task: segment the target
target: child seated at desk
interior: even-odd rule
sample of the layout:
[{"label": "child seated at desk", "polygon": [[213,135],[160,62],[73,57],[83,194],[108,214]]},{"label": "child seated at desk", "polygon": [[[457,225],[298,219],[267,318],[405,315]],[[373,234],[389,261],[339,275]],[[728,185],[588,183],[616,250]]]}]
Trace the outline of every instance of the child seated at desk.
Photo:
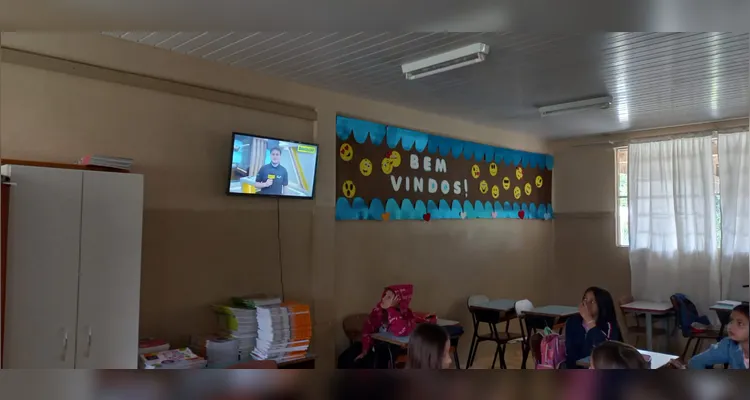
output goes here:
[{"label": "child seated at desk", "polygon": [[690,359],[688,364],[688,368],[693,369],[703,369],[718,364],[728,364],[730,369],[750,369],[749,356],[749,348],[750,340],[749,335],[750,313],[748,305],[743,304],[735,307],[732,311],[730,321],[727,327],[728,336],[717,343],[712,345],[708,350]]},{"label": "child seated at desk", "polygon": [[443,327],[432,324],[421,324],[411,333],[409,341],[406,369],[445,369],[449,368],[451,364],[450,343],[450,338],[448,333]]},{"label": "child seated at desk", "polygon": [[578,360],[590,356],[594,348],[605,341],[611,340],[622,341],[613,300],[609,292],[601,288],[591,287],[585,291],[582,301],[579,306],[579,315],[574,315],[567,320],[565,327],[566,365],[567,369],[577,369],[576,364]]},{"label": "child seated at desk", "polygon": [[602,343],[595,347],[590,358],[590,369],[649,369],[648,363],[640,352],[633,346],[617,341],[608,341]]}]

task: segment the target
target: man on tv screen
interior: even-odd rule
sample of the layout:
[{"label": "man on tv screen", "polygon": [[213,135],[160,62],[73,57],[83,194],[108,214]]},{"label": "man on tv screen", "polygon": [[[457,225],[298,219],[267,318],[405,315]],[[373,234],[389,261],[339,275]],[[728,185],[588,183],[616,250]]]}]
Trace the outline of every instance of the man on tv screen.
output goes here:
[{"label": "man on tv screen", "polygon": [[281,150],[278,146],[270,148],[271,163],[264,165],[259,170],[254,185],[256,188],[260,189],[259,194],[274,195],[279,195],[283,194],[288,183],[288,174],[286,169],[280,164],[281,156]]}]

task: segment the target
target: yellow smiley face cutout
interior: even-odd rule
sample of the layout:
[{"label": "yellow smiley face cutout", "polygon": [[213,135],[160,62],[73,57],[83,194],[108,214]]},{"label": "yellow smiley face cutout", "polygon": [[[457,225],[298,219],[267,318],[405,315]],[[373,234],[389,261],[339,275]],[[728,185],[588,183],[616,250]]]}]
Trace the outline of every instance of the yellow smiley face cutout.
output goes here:
[{"label": "yellow smiley face cutout", "polygon": [[505,190],[509,190],[510,186],[511,183],[509,178],[508,177],[504,177],[502,181],[502,185],[504,189]]},{"label": "yellow smiley face cutout", "polygon": [[390,152],[390,156],[389,157],[392,162],[393,167],[396,168],[400,166],[401,164],[401,157],[399,153],[394,150]]},{"label": "yellow smiley face cutout", "polygon": [[393,161],[389,158],[384,158],[381,163],[381,169],[384,174],[391,174],[393,170]]},{"label": "yellow smiley face cutout", "polygon": [[480,176],[480,169],[478,165],[474,164],[471,168],[471,173],[472,177],[476,179],[477,178]]},{"label": "yellow smiley face cutout", "polygon": [[339,152],[341,159],[348,162],[349,161],[353,158],[354,152],[353,148],[350,144],[346,143],[345,143],[340,146],[340,150]]},{"label": "yellow smiley face cutout", "polygon": [[488,191],[488,185],[486,181],[484,180],[483,180],[480,182],[479,189],[482,194],[486,194]]},{"label": "yellow smiley face cutout", "polygon": [[496,176],[498,171],[496,162],[495,164],[493,161],[489,166],[489,172],[492,177]]},{"label": "yellow smiley face cutout", "polygon": [[520,199],[521,195],[521,190],[517,185],[513,190],[514,198],[516,199]]},{"label": "yellow smiley face cutout", "polygon": [[345,197],[350,199],[353,198],[356,192],[356,188],[354,183],[350,180],[346,180],[342,186],[342,191]]},{"label": "yellow smiley face cutout", "polygon": [[541,176],[537,176],[535,179],[535,184],[537,188],[541,188],[543,185],[543,178]]},{"label": "yellow smiley face cutout", "polygon": [[524,191],[527,196],[531,195],[532,191],[532,186],[530,183],[526,183],[524,187]]},{"label": "yellow smiley face cutout", "polygon": [[499,197],[500,190],[498,186],[494,184],[491,190],[492,197],[496,199]]},{"label": "yellow smiley face cutout", "polygon": [[519,181],[520,180],[523,178],[523,171],[522,167],[518,166],[515,171],[516,177]]},{"label": "yellow smiley face cutout", "polygon": [[360,172],[361,172],[363,176],[370,176],[372,172],[373,167],[371,161],[366,158],[361,160],[359,167],[360,167]]}]

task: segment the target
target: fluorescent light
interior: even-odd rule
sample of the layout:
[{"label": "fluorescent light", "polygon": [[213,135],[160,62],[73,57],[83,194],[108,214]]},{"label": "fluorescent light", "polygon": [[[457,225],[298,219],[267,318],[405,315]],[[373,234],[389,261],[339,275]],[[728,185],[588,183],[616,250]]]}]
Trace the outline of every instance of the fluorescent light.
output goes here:
[{"label": "fluorescent light", "polygon": [[401,67],[406,79],[411,80],[420,78],[474,64],[484,61],[486,56],[489,52],[489,46],[482,43],[476,43],[470,45],[415,61],[403,64]]},{"label": "fluorescent light", "polygon": [[600,97],[565,103],[540,107],[538,109],[541,116],[543,117],[580,111],[588,109],[592,109],[596,108],[601,109],[607,109],[611,106],[612,100],[612,96],[603,96],[605,97]]}]

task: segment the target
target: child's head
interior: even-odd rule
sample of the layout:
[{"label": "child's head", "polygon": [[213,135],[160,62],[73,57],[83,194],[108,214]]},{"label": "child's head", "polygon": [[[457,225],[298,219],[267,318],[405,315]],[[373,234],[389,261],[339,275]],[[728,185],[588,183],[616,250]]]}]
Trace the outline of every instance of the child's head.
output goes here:
[{"label": "child's head", "polygon": [[610,322],[616,320],[616,316],[614,302],[611,295],[607,290],[597,287],[589,287],[584,294],[583,300],[586,304],[591,315],[597,322],[602,321]]},{"label": "child's head", "polygon": [[640,354],[636,348],[625,343],[614,341],[606,341],[595,347],[590,358],[591,369],[649,369],[648,365],[644,357]]},{"label": "child's head", "polygon": [[749,340],[749,336],[750,314],[748,305],[743,304],[735,307],[731,314],[731,319],[727,329],[729,338],[737,342],[746,342]]},{"label": "child's head", "polygon": [[433,324],[425,323],[417,326],[410,336],[408,348],[408,360],[406,366],[409,369],[444,369],[449,367],[451,363],[450,346],[450,339],[446,330],[439,326]]}]

